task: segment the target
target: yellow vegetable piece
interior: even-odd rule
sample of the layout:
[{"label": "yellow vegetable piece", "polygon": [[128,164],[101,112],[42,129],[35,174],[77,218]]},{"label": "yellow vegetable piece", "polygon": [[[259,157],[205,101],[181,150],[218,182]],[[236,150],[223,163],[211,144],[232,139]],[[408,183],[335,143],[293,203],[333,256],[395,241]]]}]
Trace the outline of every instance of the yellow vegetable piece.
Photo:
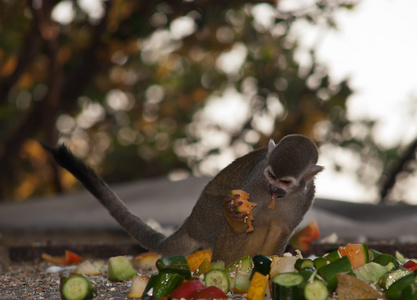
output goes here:
[{"label": "yellow vegetable piece", "polygon": [[204,260],[208,260],[208,262],[210,262],[212,257],[212,251],[209,249],[205,249],[203,250],[197,251],[192,254],[187,256],[186,259],[189,265],[191,272],[193,272],[197,270],[200,266]]},{"label": "yellow vegetable piece", "polygon": [[267,289],[269,280],[268,281],[269,276],[268,275],[266,276],[258,272],[255,272],[251,280],[247,295],[247,299],[250,300],[263,300],[265,295],[266,289]]},{"label": "yellow vegetable piece", "polygon": [[127,298],[135,298],[139,299],[142,298],[143,293],[148,283],[149,279],[149,277],[144,275],[135,275],[132,280],[132,284],[128,294]]},{"label": "yellow vegetable piece", "polygon": [[132,264],[134,268],[146,271],[149,270],[153,270],[157,269],[155,264],[158,259],[162,257],[160,254],[153,252],[145,252],[136,256],[131,259],[131,264]]},{"label": "yellow vegetable piece", "polygon": [[202,275],[213,269],[213,266],[208,259],[205,259],[200,265],[197,270],[196,270],[194,274],[198,276],[198,275]]}]

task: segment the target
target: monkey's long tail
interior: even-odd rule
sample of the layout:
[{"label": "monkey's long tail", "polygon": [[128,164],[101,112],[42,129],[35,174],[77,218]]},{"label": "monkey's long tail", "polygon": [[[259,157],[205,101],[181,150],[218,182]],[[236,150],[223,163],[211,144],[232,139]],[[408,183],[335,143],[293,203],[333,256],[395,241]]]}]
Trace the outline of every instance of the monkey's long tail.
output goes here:
[{"label": "monkey's long tail", "polygon": [[131,212],[115,193],[110,188],[94,171],[81,160],[75,156],[63,143],[54,148],[44,145],[42,146],[51,153],[58,164],[74,175],[107,209],[110,213],[123,228],[139,242],[141,246],[151,251],[160,251],[161,242],[166,238],[163,234],[154,230],[139,218]]}]

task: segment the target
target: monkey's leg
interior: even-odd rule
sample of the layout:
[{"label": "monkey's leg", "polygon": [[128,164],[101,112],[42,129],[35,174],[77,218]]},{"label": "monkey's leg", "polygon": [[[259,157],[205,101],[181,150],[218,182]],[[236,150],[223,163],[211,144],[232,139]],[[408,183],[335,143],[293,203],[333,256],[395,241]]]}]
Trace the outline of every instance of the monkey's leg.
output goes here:
[{"label": "monkey's leg", "polygon": [[289,239],[291,234],[291,232],[286,225],[279,221],[275,221],[271,223],[262,248],[262,254],[267,255],[282,255],[284,252]]}]

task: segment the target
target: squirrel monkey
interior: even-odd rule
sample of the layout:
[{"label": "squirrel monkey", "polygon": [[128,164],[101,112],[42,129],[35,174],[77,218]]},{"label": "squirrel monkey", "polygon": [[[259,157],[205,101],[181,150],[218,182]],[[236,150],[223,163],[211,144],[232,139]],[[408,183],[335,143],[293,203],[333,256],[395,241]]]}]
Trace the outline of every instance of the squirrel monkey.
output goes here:
[{"label": "squirrel monkey", "polygon": [[[317,147],[310,139],[301,135],[288,135],[276,144],[271,140],[268,146],[251,152],[234,161],[210,181],[203,190],[190,215],[173,235],[167,237],[153,229],[131,212],[112,190],[94,171],[78,158],[64,145],[58,145],[56,149],[44,146],[53,156],[57,163],[75,176],[101,203],[118,222],[143,248],[165,255],[189,254],[200,249],[210,248],[213,252],[213,260],[223,260],[228,263],[247,255],[253,256],[261,253],[267,255],[283,253],[290,237],[312,204],[315,192],[314,178],[317,173],[323,170],[322,166],[317,165],[318,155]],[[257,203],[253,210],[253,231],[247,232],[247,213],[240,213],[236,208],[242,204],[238,195],[229,195],[229,190],[240,189],[250,194],[250,201]]]}]

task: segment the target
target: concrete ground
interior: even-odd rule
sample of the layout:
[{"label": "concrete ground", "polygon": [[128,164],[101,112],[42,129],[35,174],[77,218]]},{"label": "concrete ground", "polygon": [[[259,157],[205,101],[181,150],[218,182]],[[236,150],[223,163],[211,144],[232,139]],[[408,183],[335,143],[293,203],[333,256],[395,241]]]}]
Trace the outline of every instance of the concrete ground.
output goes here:
[{"label": "concrete ground", "polygon": [[[8,203],[0,205],[0,233],[6,231],[77,231],[81,232],[96,231],[109,231],[120,230],[119,226],[97,200],[86,191],[73,193],[54,197],[48,197],[33,199],[19,203]],[[321,199],[316,199],[312,208],[303,221],[302,226],[313,218],[317,220],[321,233],[323,237],[335,233],[341,237],[351,237],[366,236],[378,239],[388,239],[401,237],[410,238],[417,235],[417,207],[405,205],[381,205],[363,204]],[[134,213],[146,221],[155,221],[168,231],[181,224],[189,214],[201,191],[209,179],[191,177],[182,181],[172,182],[164,178],[140,181],[112,186],[114,190]]]}]

